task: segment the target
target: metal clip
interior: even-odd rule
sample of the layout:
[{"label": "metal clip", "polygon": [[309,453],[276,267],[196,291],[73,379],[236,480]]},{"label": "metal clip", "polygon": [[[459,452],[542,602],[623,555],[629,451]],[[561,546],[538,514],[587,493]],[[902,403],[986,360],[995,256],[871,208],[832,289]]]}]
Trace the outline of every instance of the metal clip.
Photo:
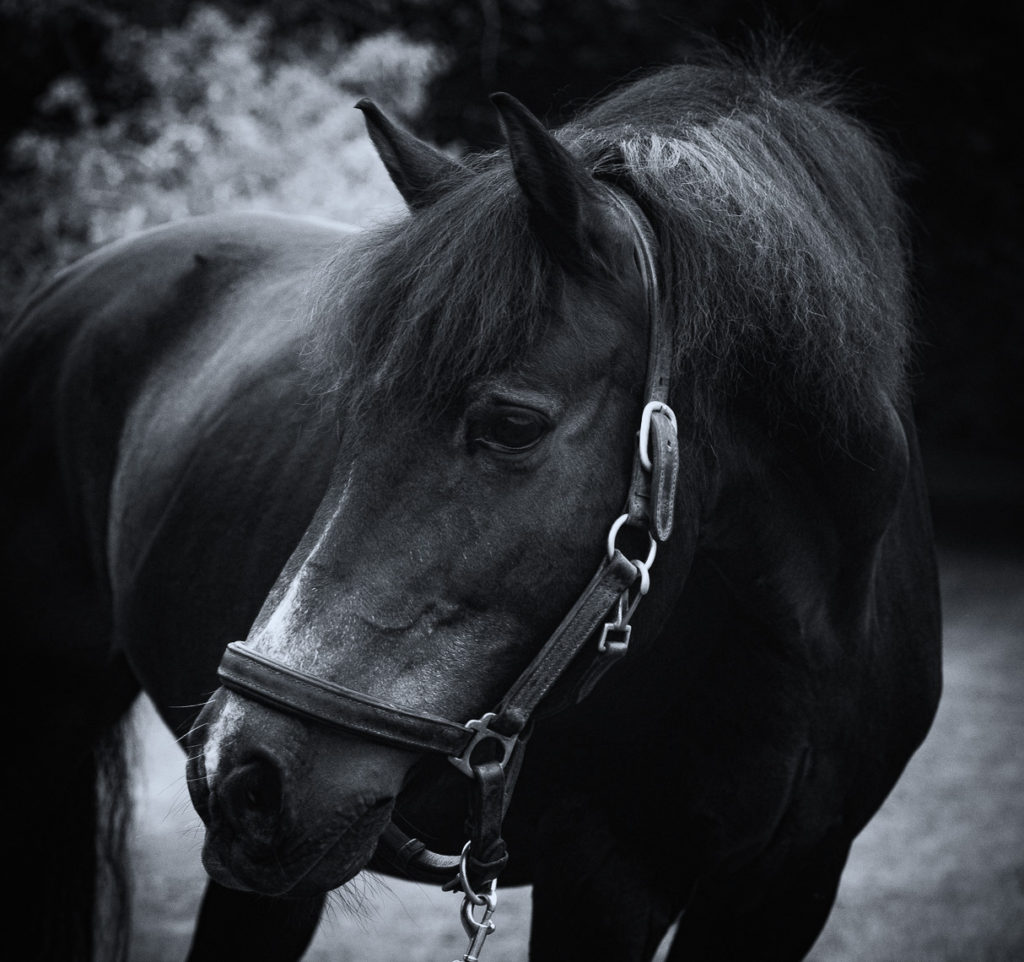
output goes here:
[{"label": "metal clip", "polygon": [[[467,841],[461,853],[459,872],[460,887],[465,894],[460,912],[462,925],[469,939],[469,945],[463,957],[455,962],[479,962],[479,954],[487,937],[494,931],[495,925],[491,918],[494,913],[497,902],[496,880],[492,879],[485,893],[475,893],[470,884],[467,871],[467,860],[471,843]],[[472,914],[475,906],[484,906],[483,914],[479,920]]]},{"label": "metal clip", "polygon": [[604,624],[598,644],[598,651],[605,655],[620,656],[627,652],[632,628],[629,621],[642,595],[638,593],[634,601],[627,608],[628,596],[628,590],[618,598],[615,620]]},{"label": "metal clip", "polygon": [[[649,546],[646,560],[633,559],[632,563],[636,569],[640,582],[630,599],[630,588],[623,592],[618,599],[615,620],[604,624],[598,643],[598,651],[603,654],[618,656],[625,654],[628,649],[631,632],[630,621],[640,601],[649,591],[651,582],[650,569],[654,562],[657,552],[657,541],[648,533]],[[628,514],[623,514],[613,522],[607,537],[607,551],[609,559],[615,555],[618,532],[629,519]]]},{"label": "metal clip", "polygon": [[602,653],[617,656],[625,654],[628,649],[632,626],[628,624],[620,625],[613,623],[605,623],[598,644],[598,651]]},{"label": "metal clip", "polygon": [[485,905],[484,911],[479,922],[473,915],[473,904],[468,897],[464,899],[461,911],[462,923],[470,942],[465,954],[459,962],[479,962],[479,956],[486,938],[495,930],[495,925],[491,918],[496,906],[496,897],[493,892],[481,896]]}]

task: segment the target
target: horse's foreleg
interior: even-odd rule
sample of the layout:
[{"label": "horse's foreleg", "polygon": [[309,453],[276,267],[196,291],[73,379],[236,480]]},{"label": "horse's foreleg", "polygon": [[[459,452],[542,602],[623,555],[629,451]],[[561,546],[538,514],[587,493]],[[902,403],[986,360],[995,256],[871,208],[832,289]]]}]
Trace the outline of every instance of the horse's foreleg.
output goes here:
[{"label": "horse's foreleg", "polygon": [[210,880],[207,885],[187,962],[227,962],[259,959],[268,962],[297,962],[308,948],[317,927],[326,896],[321,895],[306,899],[279,899],[228,889]]},{"label": "horse's foreleg", "polygon": [[[9,827],[3,848],[5,873],[15,881],[10,913],[34,959],[85,961],[95,956],[108,960],[122,958],[128,941],[127,833],[130,796],[127,763],[119,720],[136,695],[137,686],[121,658],[88,658],[72,649],[65,658],[73,670],[62,674],[63,662],[56,658],[43,673],[12,676],[38,686],[25,696],[25,707],[4,727],[9,736],[6,761],[12,778],[6,800]],[[103,924],[94,929],[97,913]]]},{"label": "horse's foreleg", "polygon": [[709,959],[725,962],[759,960],[766,962],[798,962],[807,955],[824,926],[833,905],[850,842],[842,838],[799,858],[793,858],[767,881],[756,875],[712,888],[698,890],[680,921],[667,962],[692,962]]},{"label": "horse's foreleg", "polygon": [[533,884],[533,913],[530,943],[530,962],[571,959],[606,960],[610,962],[648,962],[679,909],[684,894],[676,891],[674,878],[661,885],[647,858],[614,830],[612,818],[591,803],[565,804],[545,816],[540,827]]}]

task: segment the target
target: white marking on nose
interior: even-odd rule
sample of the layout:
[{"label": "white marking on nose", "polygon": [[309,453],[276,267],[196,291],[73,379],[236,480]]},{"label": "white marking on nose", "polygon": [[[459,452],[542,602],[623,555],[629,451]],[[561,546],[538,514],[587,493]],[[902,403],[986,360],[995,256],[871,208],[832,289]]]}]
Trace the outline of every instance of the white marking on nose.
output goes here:
[{"label": "white marking on nose", "polygon": [[209,728],[203,750],[206,775],[209,780],[216,777],[222,753],[222,748],[227,739],[229,732],[234,729],[244,714],[244,710],[238,699],[230,695],[227,703],[221,711],[217,719]]},{"label": "white marking on nose", "polygon": [[270,616],[250,639],[263,654],[297,666],[297,655],[308,671],[317,662],[321,638],[309,636],[305,629],[308,623],[308,612],[304,611],[302,601],[304,584],[311,578],[311,565],[330,535],[334,524],[342,510],[346,499],[343,495],[322,530],[316,542],[291,582],[281,600]]},{"label": "white marking on nose", "polygon": [[281,658],[290,647],[294,647],[295,637],[295,630],[299,591],[304,578],[306,568],[304,564],[292,581],[286,593],[267,621],[259,630],[253,641],[258,643],[260,650],[269,657]]}]

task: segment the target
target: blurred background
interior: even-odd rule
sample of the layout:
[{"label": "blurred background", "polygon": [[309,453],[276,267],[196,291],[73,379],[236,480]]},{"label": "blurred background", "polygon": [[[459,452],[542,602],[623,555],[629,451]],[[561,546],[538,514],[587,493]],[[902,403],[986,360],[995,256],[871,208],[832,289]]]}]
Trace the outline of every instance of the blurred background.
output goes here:
[{"label": "blurred background", "polygon": [[[369,223],[401,209],[399,199],[371,150],[353,102],[367,93],[416,132],[455,153],[495,145],[499,137],[488,93],[507,89],[553,125],[636,71],[679,59],[709,39],[740,45],[765,30],[788,38],[826,72],[847,82],[853,111],[883,135],[900,161],[910,218],[919,337],[913,374],[917,413],[940,545],[946,608],[947,690],[935,731],[859,848],[839,904],[848,922],[830,924],[817,959],[1024,959],[1024,470],[1024,230],[1024,116],[1019,58],[1024,40],[1024,3],[874,3],[858,0],[348,0],[0,0],[0,222],[4,240],[0,271],[0,328],[48,273],[108,240],[166,220],[216,211],[261,208]],[[198,862],[176,755],[171,748],[141,790],[143,886],[139,959],[179,958],[202,880],[175,867]],[[339,922],[329,958],[390,958],[388,950],[352,949],[365,925]],[[408,947],[404,958],[435,958],[455,950],[428,938]],[[422,919],[417,895],[405,895],[390,917]],[[444,931],[458,933],[454,909],[444,901]],[[161,737],[142,708],[143,740]],[[911,941],[892,942],[895,928]],[[521,957],[521,941],[505,957]]]}]

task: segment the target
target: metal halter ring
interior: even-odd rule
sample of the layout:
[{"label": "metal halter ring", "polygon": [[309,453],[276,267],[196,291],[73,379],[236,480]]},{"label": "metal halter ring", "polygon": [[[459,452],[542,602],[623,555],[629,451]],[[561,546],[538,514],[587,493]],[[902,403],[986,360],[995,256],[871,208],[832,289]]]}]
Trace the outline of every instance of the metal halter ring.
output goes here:
[{"label": "metal halter ring", "polygon": [[468,877],[468,857],[472,841],[467,841],[463,847],[460,858],[459,867],[459,884],[465,897],[464,907],[468,905],[480,906],[489,905],[492,909],[496,903],[496,879],[492,879],[488,884],[488,890],[483,894],[479,894],[474,891]]},{"label": "metal halter ring", "polygon": [[651,471],[653,467],[649,454],[650,427],[652,415],[656,412],[660,412],[666,415],[672,424],[673,432],[678,430],[676,415],[669,405],[661,401],[650,401],[644,408],[642,413],[638,444],[638,453],[643,468],[647,471]]},{"label": "metal halter ring", "polygon": [[464,727],[474,733],[472,739],[458,756],[449,756],[448,761],[469,778],[474,778],[472,756],[477,746],[482,742],[488,740],[494,740],[501,746],[502,754],[500,761],[502,769],[507,766],[518,741],[518,735],[504,735],[489,728],[490,723],[497,715],[493,712],[487,712],[479,719],[474,719],[465,723]]},{"label": "metal halter ring", "polygon": [[[643,561],[632,559],[632,563],[636,568],[641,580],[639,595],[646,595],[650,586],[650,569],[655,559],[657,552],[657,542],[648,531],[649,547],[647,558]],[[616,519],[610,528],[607,539],[607,553],[609,560],[615,556],[617,535],[622,526],[629,520],[629,514],[623,514]]]}]

